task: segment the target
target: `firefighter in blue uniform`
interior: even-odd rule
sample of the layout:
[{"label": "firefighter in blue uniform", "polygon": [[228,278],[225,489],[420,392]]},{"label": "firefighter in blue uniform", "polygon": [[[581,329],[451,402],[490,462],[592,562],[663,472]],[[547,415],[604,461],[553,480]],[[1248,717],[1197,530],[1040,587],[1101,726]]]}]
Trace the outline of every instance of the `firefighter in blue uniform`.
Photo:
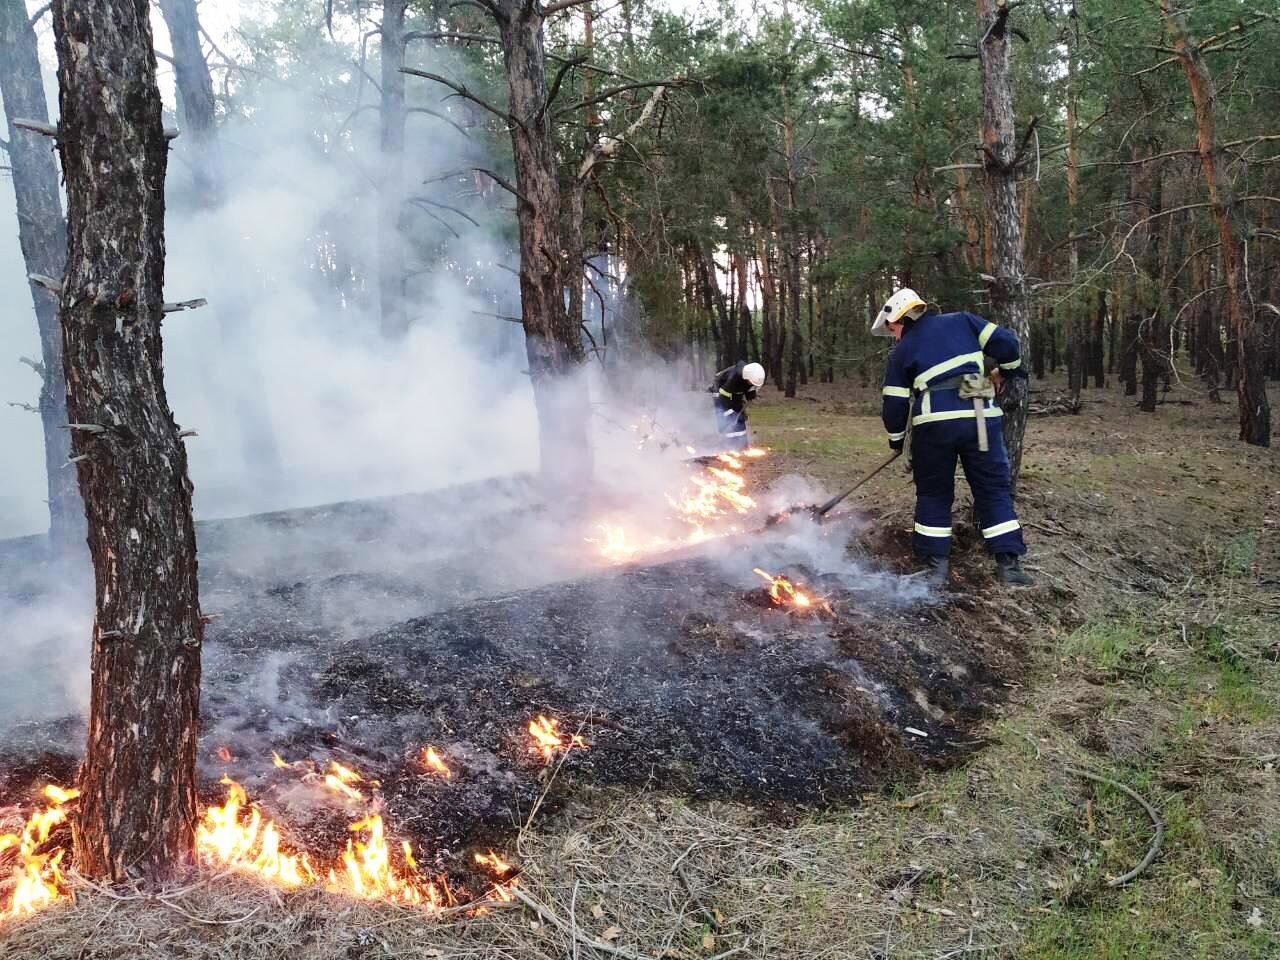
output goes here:
[{"label": "firefighter in blue uniform", "polygon": [[765,383],[765,371],[761,363],[740,362],[717,373],[709,392],[714,393],[713,402],[718,429],[724,450],[743,450],[750,446],[747,424],[746,403],[756,398],[758,389]]},{"label": "firefighter in blue uniform", "polygon": [[910,429],[912,467],[917,490],[913,550],[939,584],[946,581],[949,566],[956,460],[960,462],[973,494],[986,547],[995,557],[997,578],[1003,583],[1024,586],[1033,583],[1019,562],[1026,549],[1012,502],[1008,457],[1003,442],[1001,410],[993,398],[1001,377],[1025,376],[1016,335],[970,312],[932,313],[913,289],[896,290],[872,324],[873,335],[893,336],[899,341],[889,357],[883,389],[882,417],[892,449],[901,450]]}]

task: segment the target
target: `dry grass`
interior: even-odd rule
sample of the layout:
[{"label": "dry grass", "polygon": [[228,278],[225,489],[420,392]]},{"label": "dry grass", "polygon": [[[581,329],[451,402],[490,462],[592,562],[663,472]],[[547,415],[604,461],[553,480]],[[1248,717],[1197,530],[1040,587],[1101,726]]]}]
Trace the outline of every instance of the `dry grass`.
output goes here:
[{"label": "dry grass", "polygon": [[[196,887],[175,900],[116,899],[91,890],[29,921],[0,921],[0,957],[351,960],[397,957],[556,960],[604,957],[590,942],[653,958],[878,958],[1027,957],[1049,960],[1157,957],[1272,958],[1280,954],[1280,637],[1276,593],[1261,589],[1259,559],[1274,550],[1263,512],[1280,484],[1277,455],[1235,446],[1222,408],[1166,407],[1153,422],[1113,396],[1083,416],[1032,421],[1023,510],[1043,585],[1014,599],[1036,652],[1035,675],[986,730],[990,743],[961,769],[930,774],[843,811],[763,810],[730,804],[691,805],[661,793],[600,793],[521,835],[522,888],[552,912],[560,924],[545,922],[522,904],[436,920],[414,911],[314,893],[281,894],[237,878]],[[795,445],[796,465],[835,482],[854,476],[877,450],[864,396],[842,400],[814,390],[820,401],[785,408],[771,400],[754,420],[761,442]],[[1091,770],[1130,786],[1154,804],[1168,828],[1162,852],[1150,870],[1121,890],[1106,885],[1140,860],[1151,841],[1151,823],[1128,796],[1068,774],[1069,766]],[[873,494],[885,511],[901,511],[909,504],[910,486],[884,483]]]}]

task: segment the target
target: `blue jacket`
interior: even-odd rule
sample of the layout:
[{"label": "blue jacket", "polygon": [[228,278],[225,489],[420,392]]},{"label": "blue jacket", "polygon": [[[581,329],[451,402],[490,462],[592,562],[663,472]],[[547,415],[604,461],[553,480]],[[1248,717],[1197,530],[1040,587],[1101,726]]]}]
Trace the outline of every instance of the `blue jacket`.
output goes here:
[{"label": "blue jacket", "polygon": [[[975,418],[973,400],[961,400],[956,390],[925,391],[929,385],[969,373],[982,372],[985,368],[984,355],[991,357],[1005,375],[1024,376],[1018,339],[1012,332],[971,313],[957,312],[944,314],[928,314],[908,324],[902,338],[890,354],[883,387],[882,418],[892,447],[900,449],[906,432],[909,415],[913,428],[941,421]],[[985,415],[989,418],[1002,417],[1002,411],[993,401],[987,400]]]}]

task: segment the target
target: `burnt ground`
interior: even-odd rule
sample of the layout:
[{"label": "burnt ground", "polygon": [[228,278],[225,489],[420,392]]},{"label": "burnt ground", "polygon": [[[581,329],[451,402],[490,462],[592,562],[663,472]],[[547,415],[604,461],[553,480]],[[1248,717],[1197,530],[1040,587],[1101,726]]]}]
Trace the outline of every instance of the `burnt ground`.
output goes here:
[{"label": "burnt ground", "polygon": [[[634,786],[695,798],[742,800],[784,817],[848,803],[892,779],[957,762],[979,743],[972,728],[1023,671],[1021,645],[984,641],[991,619],[971,598],[933,596],[915,579],[883,570],[872,555],[845,556],[850,524],[818,528],[802,517],[776,528],[767,539],[740,537],[712,543],[693,553],[618,568],[599,561],[575,525],[532,504],[530,489],[519,480],[502,480],[431,495],[347,504],[200,525],[202,601],[217,614],[206,635],[201,764],[207,802],[219,800],[223,773],[244,783],[251,796],[313,846],[340,849],[360,808],[325,793],[306,772],[336,759],[380,784],[373,791],[396,838],[409,838],[439,869],[455,869],[473,847],[505,848],[536,801],[547,814],[602,787]],[[8,797],[45,778],[68,782],[83,729],[74,715],[11,727],[0,750],[0,780]],[[525,729],[541,713],[588,744],[570,751],[553,778]],[[753,565],[787,575],[823,601],[808,613],[775,607]],[[423,767],[417,756],[430,743],[455,772],[447,781]],[[24,546],[11,542],[5,552],[12,570]],[[274,750],[295,766],[280,771],[270,761]],[[452,517],[438,528],[420,518]],[[40,602],[38,580],[25,600]]]},{"label": "burnt ground", "polygon": [[[734,661],[759,672],[773,647],[823,671],[844,671],[852,658],[867,675],[903,676],[919,662],[910,645],[881,642],[883,636],[922,637],[941,663],[983,662],[1011,686],[972,684],[979,700],[997,701],[974,726],[958,710],[952,737],[925,726],[954,752],[933,759],[907,735],[912,763],[865,768],[875,788],[853,800],[762,801],[714,764],[655,739],[631,738],[668,760],[651,782],[637,770],[603,771],[624,732],[645,730],[620,716],[646,697],[610,675],[610,697],[572,696],[597,718],[585,753],[571,754],[549,797],[561,809],[515,838],[523,889],[565,921],[560,928],[526,908],[436,919],[317,891],[289,894],[224,877],[174,901],[122,900],[87,889],[35,918],[0,924],[0,954],[54,960],[144,956],[206,960],[441,958],[554,960],[600,954],[596,938],[649,958],[887,958],[921,960],[965,956],[1052,960],[1212,957],[1270,960],[1280,954],[1280,595],[1280,459],[1237,442],[1234,405],[1209,403],[1187,372],[1155,414],[1142,413],[1117,389],[1087,390],[1081,415],[1032,417],[1019,501],[1037,587],[1014,593],[994,587],[958,483],[956,590],[943,606],[835,604],[843,620],[813,624],[773,617],[771,635],[732,628],[766,616],[748,569],[794,563],[871,582],[841,552],[804,551],[785,537],[757,556],[754,541],[734,541],[709,574],[712,616],[686,629],[584,658],[582,676],[641,671],[662,650],[689,661],[680,684]],[[375,653],[434,631],[440,646],[466,610],[567,583],[576,599],[597,596],[626,573],[601,569],[563,519],[530,511],[518,481],[496,504],[483,488],[448,493],[451,515],[502,519],[454,526],[432,511],[442,494],[201,525],[203,597],[221,640],[208,644],[206,692],[238,690],[210,719],[204,770],[211,788],[222,766],[208,751],[235,741],[234,769],[274,811],[298,800],[297,772],[274,773],[262,760],[275,747],[292,760],[332,738],[316,760],[346,757],[429,789],[392,746],[444,731],[438,749],[469,747],[447,716],[422,703],[365,712],[363,686],[400,691],[414,660]],[[753,489],[786,473],[815,478],[838,490],[884,454],[877,388],[807,385],[793,402],[769,390],[752,410],[752,430],[775,453],[753,467]],[[898,571],[905,560],[912,487],[890,470],[854,499],[875,511],[875,523],[852,533],[857,548]],[[528,808],[522,790],[543,773],[505,720],[478,742],[512,778],[487,836],[508,836]],[[542,648],[477,668],[516,677],[509,694],[526,710],[563,692],[559,677],[528,668]],[[82,740],[57,700],[25,753],[28,775],[39,744],[68,755]],[[1136,880],[1117,889],[1109,882],[1142,862],[1154,840],[1151,819],[1131,797],[1074,771],[1103,776],[1140,794],[1165,822],[1160,851]],[[534,634],[494,603],[486,646]],[[11,592],[30,564],[0,544],[0,593]],[[386,778],[391,825],[412,815],[405,785]],[[310,701],[327,673],[357,708],[344,716],[336,700]],[[1032,404],[1051,411],[1062,380],[1035,384]],[[40,678],[0,672],[0,700]],[[365,681],[339,670],[348,648],[366,658]],[[901,579],[883,578],[875,595],[910,599]],[[469,766],[458,790],[496,788]],[[805,710],[818,730],[826,708],[815,690]],[[22,640],[0,608],[0,641]],[[888,681],[885,689],[915,695],[909,682]],[[493,698],[494,716],[520,713]],[[431,835],[425,818],[408,827]]]}]

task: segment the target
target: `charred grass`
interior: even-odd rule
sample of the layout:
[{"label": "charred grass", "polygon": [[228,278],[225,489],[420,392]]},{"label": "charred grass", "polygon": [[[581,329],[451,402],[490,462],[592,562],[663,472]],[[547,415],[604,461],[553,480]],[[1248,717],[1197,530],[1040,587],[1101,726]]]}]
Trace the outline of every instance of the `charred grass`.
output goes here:
[{"label": "charred grass", "polygon": [[[1163,408],[1152,420],[1107,394],[1084,415],[1032,420],[1022,500],[1039,586],[1011,596],[993,590],[984,558],[967,548],[956,559],[974,611],[959,605],[956,617],[983,615],[997,662],[1001,640],[1030,644],[1033,670],[1013,681],[1011,701],[972,732],[973,750],[959,767],[914,770],[869,787],[847,807],[786,815],[748,798],[685,800],[654,784],[619,787],[602,778],[514,836],[523,889],[547,908],[542,915],[520,906],[434,920],[414,912],[309,894],[281,894],[235,878],[203,884],[168,902],[91,890],[31,921],[0,926],[0,954],[17,957],[349,957],[571,958],[637,953],[650,957],[1029,957],[1053,960],[1156,957],[1268,958],[1280,955],[1280,599],[1267,558],[1280,556],[1280,474],[1274,454],[1234,445],[1230,411],[1208,406]],[[855,411],[873,401],[814,390],[817,402],[784,406],[770,397],[752,421],[761,442],[797,451],[796,469],[838,481],[855,477],[877,427],[868,419],[830,420],[838,404]],[[1122,792],[1073,774],[1079,768],[1129,786],[1154,806],[1164,824],[1163,846],[1149,870],[1119,889],[1107,883],[1139,863],[1154,838],[1148,815]],[[881,524],[894,525],[909,511],[910,488],[873,487]],[[685,631],[729,647],[742,641],[694,618]],[[874,635],[850,626],[841,642],[864,650]]]}]

